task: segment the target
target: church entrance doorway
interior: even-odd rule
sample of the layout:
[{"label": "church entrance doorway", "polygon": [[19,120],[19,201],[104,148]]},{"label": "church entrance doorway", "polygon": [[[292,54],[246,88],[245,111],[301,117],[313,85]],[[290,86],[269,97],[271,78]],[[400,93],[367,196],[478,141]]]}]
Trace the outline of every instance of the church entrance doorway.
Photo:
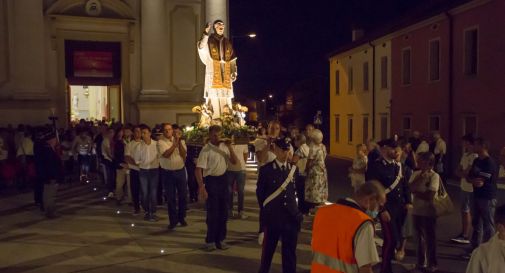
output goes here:
[{"label": "church entrance doorway", "polygon": [[111,121],[122,121],[121,114],[121,91],[120,86],[115,85],[109,86],[93,86],[69,85],[70,101],[70,121],[77,121],[82,119],[90,121],[102,120]]},{"label": "church entrance doorway", "polygon": [[121,77],[121,42],[104,42],[73,40],[65,40],[65,70],[67,85],[67,90],[68,98],[67,102],[68,116],[69,121],[73,122],[83,119],[93,121],[97,120],[116,121],[123,121]]}]

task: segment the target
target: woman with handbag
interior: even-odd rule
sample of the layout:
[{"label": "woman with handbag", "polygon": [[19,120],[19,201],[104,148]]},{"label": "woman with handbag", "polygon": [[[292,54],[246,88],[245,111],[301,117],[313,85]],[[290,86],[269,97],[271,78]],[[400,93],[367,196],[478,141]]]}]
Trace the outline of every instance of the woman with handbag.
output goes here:
[{"label": "woman with handbag", "polygon": [[438,193],[440,185],[440,176],[433,169],[435,162],[435,156],[430,152],[423,152],[418,155],[418,164],[419,170],[415,171],[410,178],[409,185],[411,191],[414,197],[413,202],[413,209],[412,213],[417,241],[417,269],[428,272],[437,272],[436,243],[436,226],[437,212],[435,208],[435,198]]}]

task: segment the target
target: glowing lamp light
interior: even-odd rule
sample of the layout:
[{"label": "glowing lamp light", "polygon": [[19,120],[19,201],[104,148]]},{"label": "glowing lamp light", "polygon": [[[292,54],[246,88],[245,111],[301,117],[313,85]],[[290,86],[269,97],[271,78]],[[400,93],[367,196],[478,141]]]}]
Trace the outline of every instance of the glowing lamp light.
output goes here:
[{"label": "glowing lamp light", "polygon": [[106,201],[107,199],[107,197],[103,197],[103,200]]},{"label": "glowing lamp light", "polygon": [[264,102],[267,100],[263,99],[260,101]]},{"label": "glowing lamp light", "polygon": [[131,227],[135,227],[135,224],[133,223],[131,223]]},{"label": "glowing lamp light", "polygon": [[120,214],[120,210],[118,210],[117,209],[116,214]]},{"label": "glowing lamp light", "polygon": [[257,35],[254,33],[249,33],[251,34],[246,35],[251,38],[255,38]]},{"label": "glowing lamp light", "polygon": [[97,190],[96,186],[94,189],[93,187],[93,191],[97,191]]},{"label": "glowing lamp light", "polygon": [[274,97],[272,96],[274,95],[270,94],[268,96],[270,99]]},{"label": "glowing lamp light", "polygon": [[162,254],[165,252],[162,248],[160,251],[161,255]]}]

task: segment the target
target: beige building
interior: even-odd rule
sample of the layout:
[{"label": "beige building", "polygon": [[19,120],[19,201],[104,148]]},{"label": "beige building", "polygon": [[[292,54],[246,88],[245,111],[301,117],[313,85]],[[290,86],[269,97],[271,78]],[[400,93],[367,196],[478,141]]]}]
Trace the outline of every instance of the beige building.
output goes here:
[{"label": "beige building", "polygon": [[221,18],[228,24],[227,0],[0,0],[0,125],[23,123],[36,124],[46,123],[53,112],[59,119],[59,125],[65,125],[72,117],[99,118],[99,115],[127,122],[141,122],[152,124],[166,121],[187,124],[197,119],[190,108],[203,100],[204,65],[198,59],[196,45],[205,22]]},{"label": "beige building", "polygon": [[356,145],[371,139],[381,139],[389,137],[390,127],[391,70],[391,42],[386,38],[379,37],[371,40],[367,39],[358,39],[351,44],[335,51],[329,59],[330,67],[330,154],[336,156],[347,158],[354,158],[356,151]]}]

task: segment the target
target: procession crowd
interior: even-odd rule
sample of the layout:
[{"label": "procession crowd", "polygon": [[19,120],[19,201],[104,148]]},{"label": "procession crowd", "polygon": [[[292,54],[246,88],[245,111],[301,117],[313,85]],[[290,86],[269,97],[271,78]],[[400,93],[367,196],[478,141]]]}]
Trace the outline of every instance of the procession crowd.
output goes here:
[{"label": "procession crowd", "polygon": [[[67,130],[55,130],[53,126],[6,128],[0,129],[0,191],[15,187],[22,190],[33,187],[35,202],[49,219],[57,217],[55,199],[58,184],[70,183],[77,179],[83,183],[96,179],[103,181],[106,197],[115,201],[119,207],[124,203],[131,203],[133,216],[143,213],[144,221],[158,222],[157,207],[166,203],[168,211],[167,229],[172,230],[189,225],[186,221],[187,202],[205,201],[207,232],[204,247],[205,251],[230,248],[226,243],[227,221],[230,217],[249,218],[244,211],[244,193],[247,160],[255,158],[259,166],[256,194],[260,213],[258,242],[263,245],[259,272],[268,272],[279,240],[282,242],[282,272],[296,272],[296,250],[298,237],[304,217],[313,218],[312,243],[313,259],[311,272],[372,272],[372,267],[380,262],[380,273],[393,273],[392,260],[404,260],[407,239],[415,238],[417,258],[416,269],[422,272],[437,272],[437,218],[454,212],[446,189],[448,178],[447,150],[445,141],[435,132],[429,140],[416,131],[411,138],[394,138],[357,145],[355,158],[349,172],[350,181],[355,191],[353,196],[340,200],[335,204],[328,203],[328,180],[325,162],[327,154],[322,132],[309,124],[303,132],[294,127],[285,128],[277,121],[272,121],[266,126],[259,126],[256,139],[248,144],[240,144],[221,138],[222,128],[216,125],[210,126],[206,143],[201,146],[186,144],[181,126],[165,123],[151,128],[144,124],[138,125],[102,122],[94,123],[82,120]],[[468,251],[461,256],[470,259],[467,272],[498,272],[505,265],[500,255],[505,234],[505,201],[497,187],[505,176],[505,148],[501,150],[500,158],[496,161],[489,155],[489,145],[486,140],[469,134],[462,137],[464,151],[455,174],[459,177],[461,190],[461,233],[451,240],[455,243],[469,245]],[[379,223],[383,240],[381,260],[374,243],[375,230]],[[235,212],[233,199],[235,192],[238,198]]]}]

